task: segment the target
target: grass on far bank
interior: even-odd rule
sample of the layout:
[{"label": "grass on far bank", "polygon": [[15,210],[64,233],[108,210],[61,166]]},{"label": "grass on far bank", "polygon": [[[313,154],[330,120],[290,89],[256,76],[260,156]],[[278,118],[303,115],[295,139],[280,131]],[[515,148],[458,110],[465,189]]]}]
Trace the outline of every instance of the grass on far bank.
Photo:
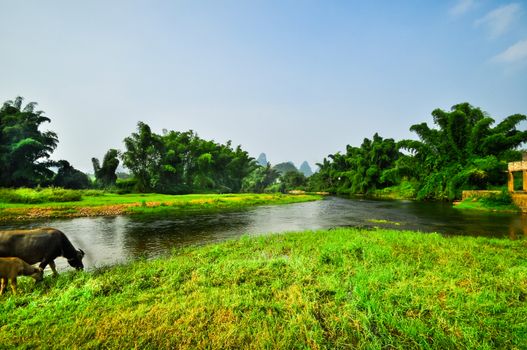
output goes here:
[{"label": "grass on far bank", "polygon": [[136,262],[82,273],[65,273],[57,278],[47,277],[43,283],[35,285],[30,278],[20,278],[18,296],[7,294],[0,298],[0,348],[133,348],[154,349],[171,348],[194,349],[210,348],[269,349],[298,348],[326,349],[349,348],[379,349],[384,348],[415,349],[526,349],[527,340],[527,242],[466,237],[446,238],[436,234],[382,230],[335,229],[335,230],[270,235],[178,250],[170,257]]},{"label": "grass on far bank", "polygon": [[321,199],[321,196],[308,194],[290,195],[277,193],[267,194],[194,194],[186,195],[144,194],[119,194],[96,190],[68,190],[52,188],[48,189],[0,189],[0,221],[21,220],[29,220],[41,218],[122,215],[169,215],[193,211],[236,210],[257,205],[296,203]]},{"label": "grass on far bank", "polygon": [[466,199],[460,202],[456,203],[454,207],[460,209],[468,209],[488,211],[513,212],[520,212],[521,210],[518,206],[513,203],[511,196],[507,191],[502,191],[498,193],[490,193],[488,194],[484,193],[480,196],[473,196]]}]

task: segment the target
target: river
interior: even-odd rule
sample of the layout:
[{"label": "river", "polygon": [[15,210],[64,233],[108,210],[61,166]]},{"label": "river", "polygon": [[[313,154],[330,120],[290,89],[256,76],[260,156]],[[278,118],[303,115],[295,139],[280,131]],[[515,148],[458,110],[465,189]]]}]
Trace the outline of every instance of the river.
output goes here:
[{"label": "river", "polygon": [[[361,227],[368,228],[377,227],[418,230],[424,232],[437,232],[447,235],[462,235],[483,236],[510,239],[525,237],[527,228],[527,216],[522,214],[481,212],[469,210],[457,210],[447,203],[432,203],[408,201],[357,199],[348,199],[336,197],[328,197],[321,201],[284,205],[255,207],[244,211],[178,216],[173,218],[141,219],[127,216],[65,219],[60,219],[27,223],[9,223],[0,225],[0,229],[29,228],[45,226],[57,228],[65,233],[76,247],[82,248],[87,254],[84,260],[87,269],[99,266],[114,264],[142,257],[149,258],[169,253],[172,248],[220,241],[245,235],[253,236],[276,232],[323,229],[339,227]],[[66,259],[58,258],[56,262],[60,271],[67,268]]]}]

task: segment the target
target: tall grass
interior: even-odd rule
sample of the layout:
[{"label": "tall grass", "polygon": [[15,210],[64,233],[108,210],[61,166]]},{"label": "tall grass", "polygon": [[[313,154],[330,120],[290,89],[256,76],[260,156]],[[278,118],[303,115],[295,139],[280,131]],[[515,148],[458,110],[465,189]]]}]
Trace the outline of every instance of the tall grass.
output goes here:
[{"label": "tall grass", "polygon": [[20,281],[20,296],[5,295],[0,298],[0,347],[51,348],[176,348],[191,349],[214,348],[260,349],[293,348],[332,349],[347,348],[370,349],[526,349],[527,342],[527,242],[465,237],[445,238],[436,234],[379,230],[336,229],[323,231],[294,233],[242,239],[211,245],[177,250],[171,257],[99,269],[91,272],[64,274],[58,278],[46,277],[44,283],[35,286],[29,279]]}]

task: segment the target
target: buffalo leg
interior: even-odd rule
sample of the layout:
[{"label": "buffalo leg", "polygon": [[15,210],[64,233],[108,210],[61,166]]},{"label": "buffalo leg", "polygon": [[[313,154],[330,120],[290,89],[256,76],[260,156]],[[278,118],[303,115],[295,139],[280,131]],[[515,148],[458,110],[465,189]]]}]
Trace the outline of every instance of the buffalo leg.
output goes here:
[{"label": "buffalo leg", "polygon": [[16,282],[17,278],[16,276],[14,277],[9,279],[10,284],[13,294],[16,294]]},{"label": "buffalo leg", "polygon": [[2,295],[7,283],[6,278],[2,277],[1,279],[0,277],[0,295]]},{"label": "buffalo leg", "polygon": [[45,259],[39,264],[39,266],[43,271],[47,265],[49,265],[53,272],[53,275],[56,276],[58,275],[58,271],[57,273],[56,268],[54,261],[54,260],[47,261],[49,260]]},{"label": "buffalo leg", "polygon": [[55,276],[58,276],[58,273],[56,269],[56,266],[53,260],[49,262],[49,265],[53,272],[54,277]]}]

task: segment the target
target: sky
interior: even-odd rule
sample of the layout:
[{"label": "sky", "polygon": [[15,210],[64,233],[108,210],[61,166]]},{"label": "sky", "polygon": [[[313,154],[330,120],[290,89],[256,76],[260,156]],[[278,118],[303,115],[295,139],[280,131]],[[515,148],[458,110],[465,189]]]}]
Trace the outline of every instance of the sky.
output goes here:
[{"label": "sky", "polygon": [[457,103],[467,102],[488,112],[497,122],[514,113],[527,114],[527,1],[463,0],[428,1],[424,0],[388,1],[285,0],[91,1],[0,0],[0,103],[21,96],[28,102],[34,101],[51,121],[40,128],[58,133],[59,144],[51,158],[65,159],[80,170],[92,172],[91,157],[102,158],[109,148],[124,150],[123,139],[136,130],[138,121],[146,122],[158,134],[164,129],[182,131],[193,129],[201,138],[240,145],[255,159],[263,151],[272,165],[290,160],[298,167],[305,159],[312,167],[328,155],[345,150],[346,145],[359,146],[365,137],[371,138],[375,132],[386,138],[402,139],[417,137],[408,130],[413,123],[432,122],[431,112],[437,108],[448,110]]}]

